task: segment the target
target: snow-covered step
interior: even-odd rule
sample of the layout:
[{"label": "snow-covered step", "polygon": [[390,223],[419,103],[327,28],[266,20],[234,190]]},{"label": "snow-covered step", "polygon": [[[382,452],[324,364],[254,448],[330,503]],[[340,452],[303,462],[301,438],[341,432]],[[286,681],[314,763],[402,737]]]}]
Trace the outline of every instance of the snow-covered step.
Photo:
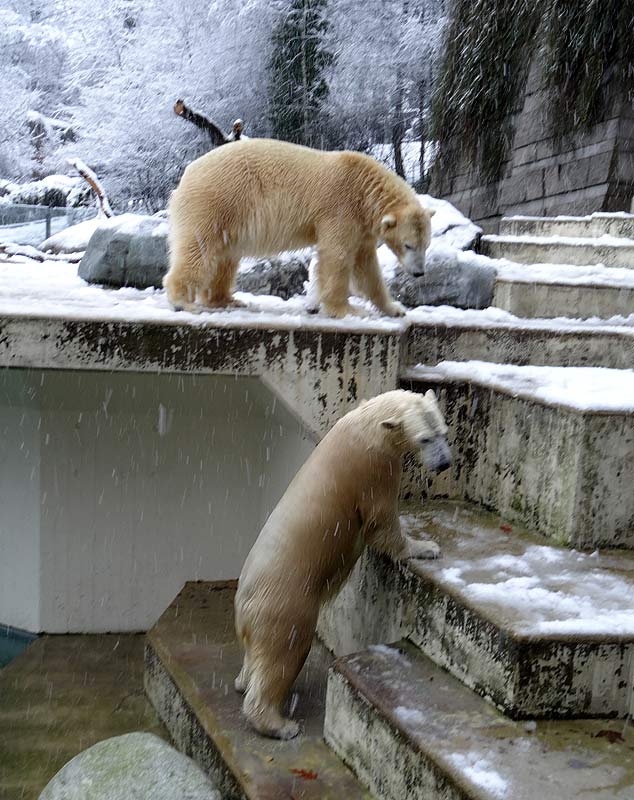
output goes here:
[{"label": "snow-covered step", "polygon": [[417,367],[405,373],[404,385],[419,391],[437,389],[449,428],[454,460],[451,470],[426,482],[428,494],[475,501],[562,543],[581,548],[614,547],[634,548],[634,371],[582,367],[534,367],[474,362],[442,362],[434,367]]},{"label": "snow-covered step", "polygon": [[624,716],[633,709],[634,649],[634,554],[628,552],[582,553],[551,545],[541,537],[509,523],[507,519],[461,502],[430,501],[401,516],[402,527],[414,537],[432,538],[441,545],[441,559],[398,564],[372,552],[365,554],[338,598],[322,614],[319,633],[336,654],[356,653],[369,645],[405,637],[468,686],[515,718]]},{"label": "snow-covered step", "polygon": [[411,324],[407,331],[406,350],[402,360],[405,369],[418,363],[435,364],[441,361],[461,361],[476,360],[519,365],[574,366],[589,366],[622,369],[634,366],[634,313],[627,317],[613,317],[607,320],[596,318],[585,321],[570,318],[540,319],[521,318],[495,307],[482,310],[464,310],[446,306],[437,307],[425,306],[408,312],[408,320]]},{"label": "snow-covered step", "polygon": [[614,722],[594,721],[531,723],[513,723],[404,642],[388,647],[380,647],[338,660],[329,677],[325,725],[325,740],[380,800],[538,800],[543,797],[570,800],[587,797],[597,800],[631,800],[634,795],[634,729]]},{"label": "snow-covered step", "polygon": [[586,265],[602,264],[606,266],[620,267],[634,269],[634,239],[629,239],[607,236],[596,238],[553,236],[549,237],[533,236],[505,236],[492,234],[481,237],[481,252],[493,258],[503,258],[527,264],[563,264]]},{"label": "snow-covered step", "polygon": [[494,291],[493,305],[518,316],[528,318],[541,317],[545,318],[563,316],[585,319],[595,317],[606,319],[616,315],[629,316],[634,310],[634,270],[613,267],[541,264],[521,264],[502,261],[497,266],[497,276]]},{"label": "snow-covered step", "polygon": [[546,237],[553,236],[598,238],[604,236],[622,237],[634,239],[634,215],[625,213],[600,213],[584,216],[567,216],[545,217],[518,216],[506,217],[500,221],[499,234],[503,236],[533,236]]}]

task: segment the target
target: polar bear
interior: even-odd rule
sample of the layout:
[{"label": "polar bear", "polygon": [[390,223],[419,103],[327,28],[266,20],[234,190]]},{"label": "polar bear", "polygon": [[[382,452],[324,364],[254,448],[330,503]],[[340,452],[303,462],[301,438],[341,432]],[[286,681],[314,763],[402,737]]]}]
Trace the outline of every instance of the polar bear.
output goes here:
[{"label": "polar bear", "polygon": [[424,273],[425,253],[430,241],[432,211],[423,208],[406,182],[370,157],[356,152],[325,152],[276,140],[252,139],[220,147],[189,164],[170,200],[170,268],[164,279],[168,299],[175,307],[195,312],[203,309],[239,305],[231,294],[241,256],[268,257],[281,252],[316,245],[318,252],[318,285],[323,309],[330,315],[337,318],[355,312],[348,301],[351,285],[386,315],[401,316],[405,309],[391,298],[383,280],[376,254],[377,243],[385,242],[408,272],[416,276]]},{"label": "polar bear", "polygon": [[292,738],[300,731],[297,722],[282,717],[281,708],[310,651],[321,604],[340,589],[366,544],[397,559],[437,557],[440,548],[433,542],[413,539],[401,531],[398,512],[398,499],[404,453],[419,450],[427,467],[440,473],[451,465],[451,455],[446,440],[447,429],[432,390],[424,394],[395,389],[365,402],[338,421],[310,455],[269,517],[248,556],[240,576],[235,601],[236,632],[245,652],[242,669],[235,682],[236,689],[245,693],[243,712],[253,727],[262,734],[277,738]]}]

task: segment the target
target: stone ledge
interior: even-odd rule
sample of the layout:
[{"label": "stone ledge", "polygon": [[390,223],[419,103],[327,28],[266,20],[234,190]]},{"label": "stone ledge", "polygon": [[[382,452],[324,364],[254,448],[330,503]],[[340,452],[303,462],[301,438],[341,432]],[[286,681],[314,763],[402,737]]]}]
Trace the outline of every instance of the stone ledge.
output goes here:
[{"label": "stone ledge", "polygon": [[543,264],[586,265],[601,264],[607,267],[618,267],[634,269],[634,243],[626,239],[621,243],[603,243],[599,240],[584,240],[573,238],[555,238],[551,240],[532,237],[493,236],[488,235],[481,238],[481,252],[492,258],[505,258],[515,262],[527,264]]},{"label": "stone ledge", "polygon": [[[444,361],[458,361],[479,360],[503,364],[563,366],[587,366],[626,369],[634,365],[634,329],[627,326],[559,327],[546,323],[531,325],[519,318],[515,324],[454,324],[450,321],[444,323],[438,322],[439,310],[428,323],[418,319],[408,330],[406,351],[401,361],[405,366],[419,363],[434,364]],[[544,305],[537,307],[543,313]]]},{"label": "stone ledge", "polygon": [[560,543],[579,548],[614,547],[634,548],[634,497],[631,486],[634,452],[634,412],[581,410],[500,389],[490,384],[447,378],[438,370],[432,368],[422,372],[414,370],[404,377],[403,385],[421,393],[432,387],[437,393],[448,425],[454,463],[450,471],[427,481],[426,495],[473,501],[494,510]]},{"label": "stone ledge", "polygon": [[549,545],[541,538],[511,526],[496,516],[459,503],[431,502],[400,520],[413,536],[431,537],[442,545],[440,560],[397,564],[370,551],[365,554],[339,597],[321,614],[320,635],[333,652],[346,655],[374,644],[407,637],[433,660],[514,718],[624,716],[632,710],[628,679],[634,664],[634,612],[630,612],[627,599],[634,589],[634,558],[633,554],[582,555]]},{"label": "stone ledge", "polygon": [[[325,739],[376,796],[386,800],[497,800],[502,796],[522,800],[556,796],[562,800],[573,800],[586,793],[595,800],[630,800],[634,768],[634,735],[630,729],[620,741],[618,728],[599,722],[538,723],[534,730],[508,720],[404,642],[391,646],[378,648],[337,661],[328,682]],[[605,729],[612,729],[618,742],[612,745]]]},{"label": "stone ledge", "polygon": [[[249,728],[240,711],[242,697],[233,690],[233,681],[241,666],[241,652],[235,637],[233,611],[235,583],[187,583],[147,637],[145,685],[147,693],[180,750],[193,757],[211,777],[228,800],[247,798],[251,800],[288,800],[295,797],[311,800],[370,799],[368,793],[323,742],[323,721],[326,674],[330,658],[322,646],[315,646],[296,686],[299,695],[298,714],[304,725],[304,732],[299,739],[283,742],[261,737]],[[303,772],[315,776],[308,779],[301,776]]]}]

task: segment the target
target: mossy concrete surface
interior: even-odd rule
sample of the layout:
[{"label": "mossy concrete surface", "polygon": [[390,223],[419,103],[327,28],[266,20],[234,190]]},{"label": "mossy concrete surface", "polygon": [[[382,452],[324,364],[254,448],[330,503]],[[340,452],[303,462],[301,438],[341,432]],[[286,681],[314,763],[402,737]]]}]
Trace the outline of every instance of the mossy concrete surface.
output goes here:
[{"label": "mossy concrete surface", "polygon": [[274,800],[351,800],[370,797],[365,789],[322,740],[327,670],[333,657],[316,642],[289,701],[303,728],[301,735],[293,740],[282,742],[262,737],[250,729],[241,713],[242,698],[232,686],[241,665],[241,653],[235,636],[233,606],[235,584],[199,582],[187,584],[147,636],[145,687],[179,749],[196,760],[208,774],[225,799]]},{"label": "mossy concrete surface", "polygon": [[326,740],[381,800],[529,800],[557,798],[561,800],[631,800],[634,796],[634,729],[616,721],[513,722],[430,661],[406,641],[390,647],[382,646],[338,660],[329,679],[325,725]]},{"label": "mossy concrete surface", "polygon": [[0,672],[0,799],[5,800],[35,800],[48,782],[68,761],[85,749],[104,739],[134,731],[147,731],[168,740],[167,734],[143,691],[143,635],[128,634],[124,635],[42,636]]}]

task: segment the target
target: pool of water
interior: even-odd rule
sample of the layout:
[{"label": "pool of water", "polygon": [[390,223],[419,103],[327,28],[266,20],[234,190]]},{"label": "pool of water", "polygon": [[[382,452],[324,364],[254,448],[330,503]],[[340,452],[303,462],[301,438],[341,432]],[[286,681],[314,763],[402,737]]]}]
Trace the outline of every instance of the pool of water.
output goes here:
[{"label": "pool of water", "polygon": [[0,669],[7,665],[10,661],[22,652],[37,636],[5,625],[0,625]]}]

